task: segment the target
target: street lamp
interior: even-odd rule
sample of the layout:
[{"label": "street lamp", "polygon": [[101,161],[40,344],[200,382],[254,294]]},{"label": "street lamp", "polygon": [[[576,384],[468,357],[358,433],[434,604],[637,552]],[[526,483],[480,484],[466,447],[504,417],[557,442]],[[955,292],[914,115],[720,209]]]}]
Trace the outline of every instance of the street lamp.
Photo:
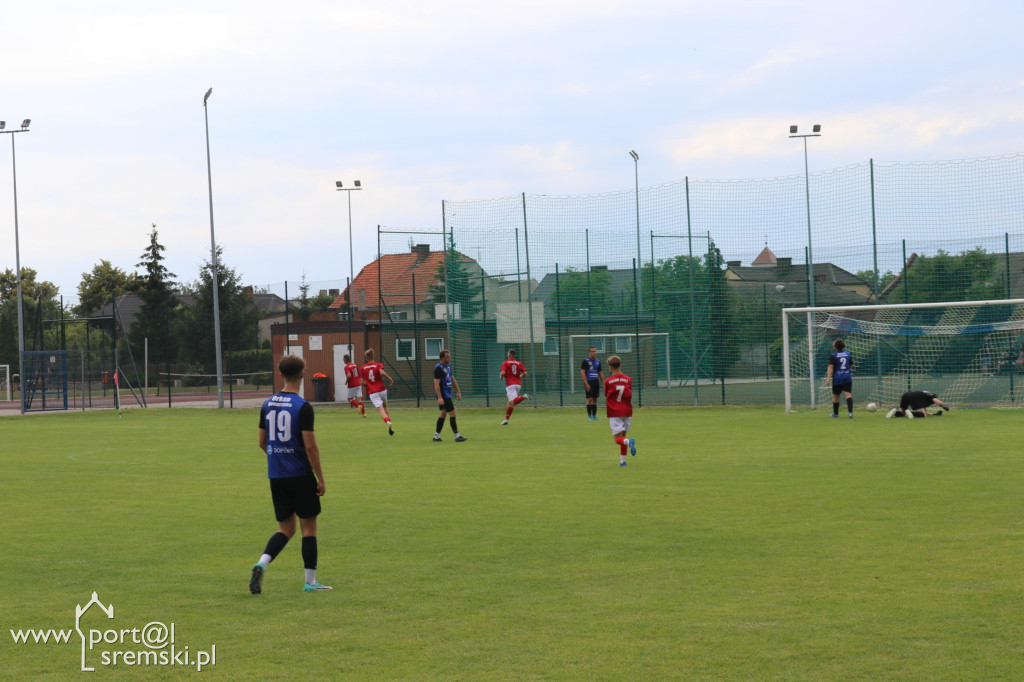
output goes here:
[{"label": "street lamp", "polygon": [[212,193],[212,180],[207,102],[213,91],[212,86],[205,94],[203,100],[206,135],[206,143],[208,174],[208,183],[211,243],[211,267],[214,321],[215,355],[218,401],[218,408],[224,408],[224,390],[222,356],[222,347],[220,325],[218,274],[218,263],[214,227],[214,219]]},{"label": "street lamp", "polygon": [[342,181],[336,181],[336,191],[343,191],[347,193],[348,199],[348,217],[349,239],[350,261],[350,277],[348,289],[349,319],[352,320],[353,310],[353,302],[352,288],[354,285],[354,267],[353,250],[352,227],[351,194],[354,191],[360,191],[362,188],[360,180],[355,180],[352,187],[348,188],[344,187]]},{"label": "street lamp", "polygon": [[16,289],[17,305],[19,386],[21,394],[20,406],[21,414],[25,413],[25,394],[24,387],[25,378],[23,362],[25,349],[24,344],[24,331],[23,298],[20,257],[19,231],[17,201],[15,139],[12,133],[28,132],[31,119],[24,119],[19,130],[6,130],[6,121],[0,121],[0,134],[12,134],[12,167],[14,206],[15,247],[16,261]]},{"label": "street lamp", "polygon": [[807,142],[807,137],[820,137],[821,124],[814,124],[812,128],[812,133],[808,134],[798,134],[798,125],[791,125],[789,129],[789,138],[803,138],[805,157],[805,189],[808,237],[808,249],[809,289],[810,306],[816,306],[815,287],[815,281],[813,267],[814,262],[812,248],[811,223],[809,192],[809,178],[808,165]]},{"label": "street lamp", "polygon": [[637,302],[638,310],[642,311],[643,307],[642,302],[642,270],[641,249],[640,228],[639,205],[638,180],[638,162],[639,156],[633,149],[629,153],[634,161],[635,171],[635,188],[636,222],[637,254],[637,267],[641,270],[638,274],[637,287]]}]

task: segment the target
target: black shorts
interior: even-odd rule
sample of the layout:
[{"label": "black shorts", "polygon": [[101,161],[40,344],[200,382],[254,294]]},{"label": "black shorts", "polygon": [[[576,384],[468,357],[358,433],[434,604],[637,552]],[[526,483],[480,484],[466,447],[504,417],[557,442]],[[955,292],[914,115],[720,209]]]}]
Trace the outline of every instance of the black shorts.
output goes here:
[{"label": "black shorts", "polygon": [[315,475],[311,474],[307,476],[269,479],[276,519],[280,522],[288,520],[294,514],[303,519],[314,518],[320,514],[321,510],[320,498],[317,494],[318,487]]},{"label": "black shorts", "polygon": [[835,396],[840,395],[843,391],[847,392],[852,393],[852,381],[842,384],[832,384],[832,394]]},{"label": "black shorts", "polygon": [[455,406],[451,397],[443,397],[443,406],[439,405],[439,409],[449,413],[455,411]]},{"label": "black shorts", "polygon": [[597,399],[600,395],[600,380],[596,379],[591,379],[587,381],[586,397],[589,399]]}]

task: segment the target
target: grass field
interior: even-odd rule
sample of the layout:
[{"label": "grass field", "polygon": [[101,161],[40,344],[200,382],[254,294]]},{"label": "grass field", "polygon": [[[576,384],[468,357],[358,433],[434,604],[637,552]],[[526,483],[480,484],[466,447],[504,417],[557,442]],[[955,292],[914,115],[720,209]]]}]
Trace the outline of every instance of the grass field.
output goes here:
[{"label": "grass field", "polygon": [[[431,443],[434,410],[396,410],[393,439],[377,418],[360,419],[345,409],[320,409],[316,420],[328,486],[319,532],[321,581],[334,586],[332,593],[303,593],[299,541],[294,539],[271,566],[260,597],[247,593],[248,571],[275,529],[254,410],[141,410],[1,418],[0,497],[4,502],[0,666],[2,679],[65,679],[78,675],[82,644],[76,633],[67,644],[15,643],[10,630],[74,628],[76,607],[97,596],[116,610],[111,620],[94,607],[82,619],[82,630],[139,629],[152,622],[174,623],[176,647],[217,653],[202,675],[225,679],[994,680],[1024,680],[1024,515],[1022,511],[1024,422],[1018,411],[959,410],[931,420],[885,420],[882,412],[833,421],[820,412],[784,415],[779,408],[644,408],[633,418],[639,453],[622,469],[605,420],[588,423],[582,410],[517,410],[509,427],[501,427],[499,410],[462,410],[458,421],[467,443]],[[99,643],[86,655],[101,674],[132,679],[172,679],[195,671],[174,667],[102,665],[100,652],[147,649],[128,644]]]}]

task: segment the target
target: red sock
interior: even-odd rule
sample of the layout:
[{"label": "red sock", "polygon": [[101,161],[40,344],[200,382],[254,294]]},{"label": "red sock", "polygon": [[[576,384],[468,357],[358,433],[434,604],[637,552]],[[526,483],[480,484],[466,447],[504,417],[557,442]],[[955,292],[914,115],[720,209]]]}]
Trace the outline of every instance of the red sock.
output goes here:
[{"label": "red sock", "polygon": [[508,406],[506,411],[505,420],[509,419],[512,413],[514,408],[512,406]]},{"label": "red sock", "polygon": [[620,454],[621,456],[625,456],[627,452],[627,447],[626,443],[621,443],[620,446]]},{"label": "red sock", "polygon": [[357,407],[358,405],[355,399],[349,399],[349,403],[354,407]]},{"label": "red sock", "polygon": [[512,401],[513,405],[517,405],[524,400],[525,400],[525,396],[518,396]]}]

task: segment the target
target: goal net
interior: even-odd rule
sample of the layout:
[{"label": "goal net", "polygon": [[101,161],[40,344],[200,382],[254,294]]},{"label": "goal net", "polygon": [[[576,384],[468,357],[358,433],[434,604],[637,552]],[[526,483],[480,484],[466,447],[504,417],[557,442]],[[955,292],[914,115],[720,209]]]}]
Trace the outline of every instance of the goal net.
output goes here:
[{"label": "goal net", "polygon": [[831,391],[823,382],[834,340],[842,337],[853,358],[853,396],[858,405],[873,401],[881,406],[897,405],[902,394],[909,390],[926,389],[957,406],[1019,406],[1024,404],[1024,299],[867,306],[788,308],[783,310],[783,357],[786,411],[791,411],[794,400],[815,407],[832,403]]},{"label": "goal net", "polygon": [[569,376],[569,393],[584,393],[586,389],[580,374],[580,367],[592,347],[596,349],[598,357],[601,361],[605,379],[611,374],[607,364],[607,358],[617,354],[622,360],[622,371],[632,378],[634,395],[637,396],[635,405],[662,403],[668,400],[671,387],[671,362],[668,345],[669,333],[596,333],[592,334],[567,336]]}]

